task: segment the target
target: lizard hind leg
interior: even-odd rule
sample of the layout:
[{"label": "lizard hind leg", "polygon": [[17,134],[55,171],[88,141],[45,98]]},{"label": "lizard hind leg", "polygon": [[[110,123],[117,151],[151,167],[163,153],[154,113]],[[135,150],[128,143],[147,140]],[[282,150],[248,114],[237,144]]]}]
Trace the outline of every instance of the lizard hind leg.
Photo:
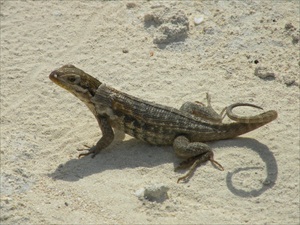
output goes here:
[{"label": "lizard hind leg", "polygon": [[192,142],[192,143],[184,136],[179,136],[174,140],[173,147],[176,153],[179,157],[183,157],[187,159],[180,163],[178,167],[175,168],[175,171],[179,169],[189,168],[189,170],[187,174],[181,177],[177,180],[177,183],[183,180],[188,181],[186,180],[190,179],[197,167],[201,165],[201,164],[205,162],[210,161],[217,167],[221,170],[225,170],[224,169],[221,164],[214,160],[213,153],[211,149],[207,144],[199,142]]},{"label": "lizard hind leg", "polygon": [[222,123],[222,115],[217,113],[212,107],[211,104],[211,97],[208,92],[207,94],[206,92],[207,106],[206,106],[202,103],[197,101],[193,102],[185,102],[180,108],[181,111],[187,112],[197,117],[202,117],[200,118],[205,119],[211,122],[218,123]]},{"label": "lizard hind leg", "polygon": [[214,160],[212,151],[201,154],[197,156],[189,158],[186,160],[182,162],[181,162],[179,166],[175,168],[175,171],[179,169],[188,168],[189,166],[189,171],[183,176],[178,178],[177,182],[178,184],[181,180],[185,180],[186,181],[191,178],[194,172],[197,168],[199,166],[203,163],[207,161],[210,161],[217,167],[222,171],[224,171],[224,169],[222,165],[216,161]]}]

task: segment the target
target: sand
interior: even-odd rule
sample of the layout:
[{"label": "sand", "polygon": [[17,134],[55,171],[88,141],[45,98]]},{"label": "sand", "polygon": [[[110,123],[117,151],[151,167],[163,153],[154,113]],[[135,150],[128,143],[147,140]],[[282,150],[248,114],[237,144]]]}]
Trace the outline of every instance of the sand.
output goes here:
[{"label": "sand", "polygon": [[[299,224],[299,61],[299,1],[160,1],[13,1],[3,0],[1,4],[1,218],[1,224],[234,224]],[[266,110],[278,110],[278,119],[239,138],[209,143],[215,154],[215,159],[224,166],[225,171],[220,171],[209,163],[200,167],[188,183],[176,183],[177,179],[185,173],[172,171],[180,162],[171,147],[151,146],[128,136],[122,141],[118,139],[94,159],[87,157],[78,160],[76,148],[82,148],[84,144],[92,145],[102,136],[96,121],[83,103],[48,79],[48,75],[55,69],[67,63],[72,63],[110,86],[138,97],[177,108],[185,101],[196,101],[205,102],[206,91],[211,94],[213,107],[219,112],[226,106],[236,102],[246,102],[260,105]],[[151,201],[140,196],[141,189],[159,186],[166,196],[160,201]],[[261,113],[244,107],[236,110],[240,115]]]}]

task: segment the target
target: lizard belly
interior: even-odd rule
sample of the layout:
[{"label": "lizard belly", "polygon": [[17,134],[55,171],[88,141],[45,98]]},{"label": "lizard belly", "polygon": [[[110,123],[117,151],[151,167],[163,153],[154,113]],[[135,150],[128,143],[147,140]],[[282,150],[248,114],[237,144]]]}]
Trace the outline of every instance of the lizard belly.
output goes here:
[{"label": "lizard belly", "polygon": [[111,124],[113,127],[123,131],[127,134],[139,140],[141,140],[153,145],[172,145],[174,140],[176,136],[173,132],[169,132],[162,127],[148,124],[135,118],[131,117],[127,115],[123,115],[111,120]]}]

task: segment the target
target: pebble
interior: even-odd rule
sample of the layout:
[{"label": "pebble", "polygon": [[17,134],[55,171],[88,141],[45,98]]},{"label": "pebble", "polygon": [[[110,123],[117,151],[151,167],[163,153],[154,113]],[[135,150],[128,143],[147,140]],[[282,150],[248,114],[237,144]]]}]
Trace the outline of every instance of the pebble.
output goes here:
[{"label": "pebble", "polygon": [[294,35],[292,35],[292,43],[295,44],[299,43],[300,37],[300,35],[298,34]]},{"label": "pebble", "polygon": [[59,11],[54,11],[52,14],[52,15],[57,16],[62,16],[62,13]]},{"label": "pebble", "polygon": [[293,31],[297,29],[292,25],[294,24],[291,23],[286,23],[285,25],[285,29],[288,30],[292,30]]},{"label": "pebble", "polygon": [[135,8],[137,6],[136,3],[132,2],[128,2],[126,5],[126,6],[128,9]]},{"label": "pebble", "polygon": [[298,86],[295,78],[289,77],[284,77],[283,81],[284,80],[285,85],[290,86],[294,85],[297,86]]},{"label": "pebble", "polygon": [[194,18],[194,22],[197,26],[198,25],[203,22],[204,18],[205,17],[199,16],[201,17],[196,17]]},{"label": "pebble", "polygon": [[270,71],[269,70],[267,67],[263,67],[259,66],[255,68],[255,73],[254,71],[255,76],[257,76],[262,79],[275,79],[275,73],[274,73]]},{"label": "pebble", "polygon": [[136,191],[135,194],[140,200],[146,199],[147,200],[153,202],[162,202],[167,199],[168,199],[168,193],[169,187],[163,184],[153,184],[145,187]]}]

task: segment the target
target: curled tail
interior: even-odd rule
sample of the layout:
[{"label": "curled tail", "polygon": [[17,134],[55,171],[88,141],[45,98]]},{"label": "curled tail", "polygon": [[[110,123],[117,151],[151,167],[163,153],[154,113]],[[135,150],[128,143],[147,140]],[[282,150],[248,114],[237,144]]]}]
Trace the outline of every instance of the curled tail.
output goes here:
[{"label": "curled tail", "polygon": [[218,139],[226,139],[233,138],[240,135],[247,133],[260,127],[276,119],[278,115],[276,111],[275,110],[271,110],[254,116],[248,117],[241,117],[237,116],[232,118],[231,115],[227,114],[229,118],[230,118],[237,121],[237,122],[226,124],[219,125],[219,129],[220,131],[218,134]]},{"label": "curled tail", "polygon": [[225,125],[221,130],[226,132],[222,132],[224,136],[222,139],[232,138],[249,132],[258,128],[276,119],[278,115],[276,111],[274,110],[270,110],[268,111],[254,116],[248,117],[238,117],[234,119],[230,116],[227,114],[229,118],[230,118],[237,121],[236,123],[224,124]]},{"label": "curled tail", "polygon": [[237,115],[232,112],[233,108],[241,106],[248,106],[260,109],[264,109],[260,107],[253,104],[245,103],[235,103],[225,108],[226,112],[226,115],[231,119],[237,122],[244,123],[267,123],[277,118],[277,112],[273,110],[257,115],[253,116],[239,116]]}]

